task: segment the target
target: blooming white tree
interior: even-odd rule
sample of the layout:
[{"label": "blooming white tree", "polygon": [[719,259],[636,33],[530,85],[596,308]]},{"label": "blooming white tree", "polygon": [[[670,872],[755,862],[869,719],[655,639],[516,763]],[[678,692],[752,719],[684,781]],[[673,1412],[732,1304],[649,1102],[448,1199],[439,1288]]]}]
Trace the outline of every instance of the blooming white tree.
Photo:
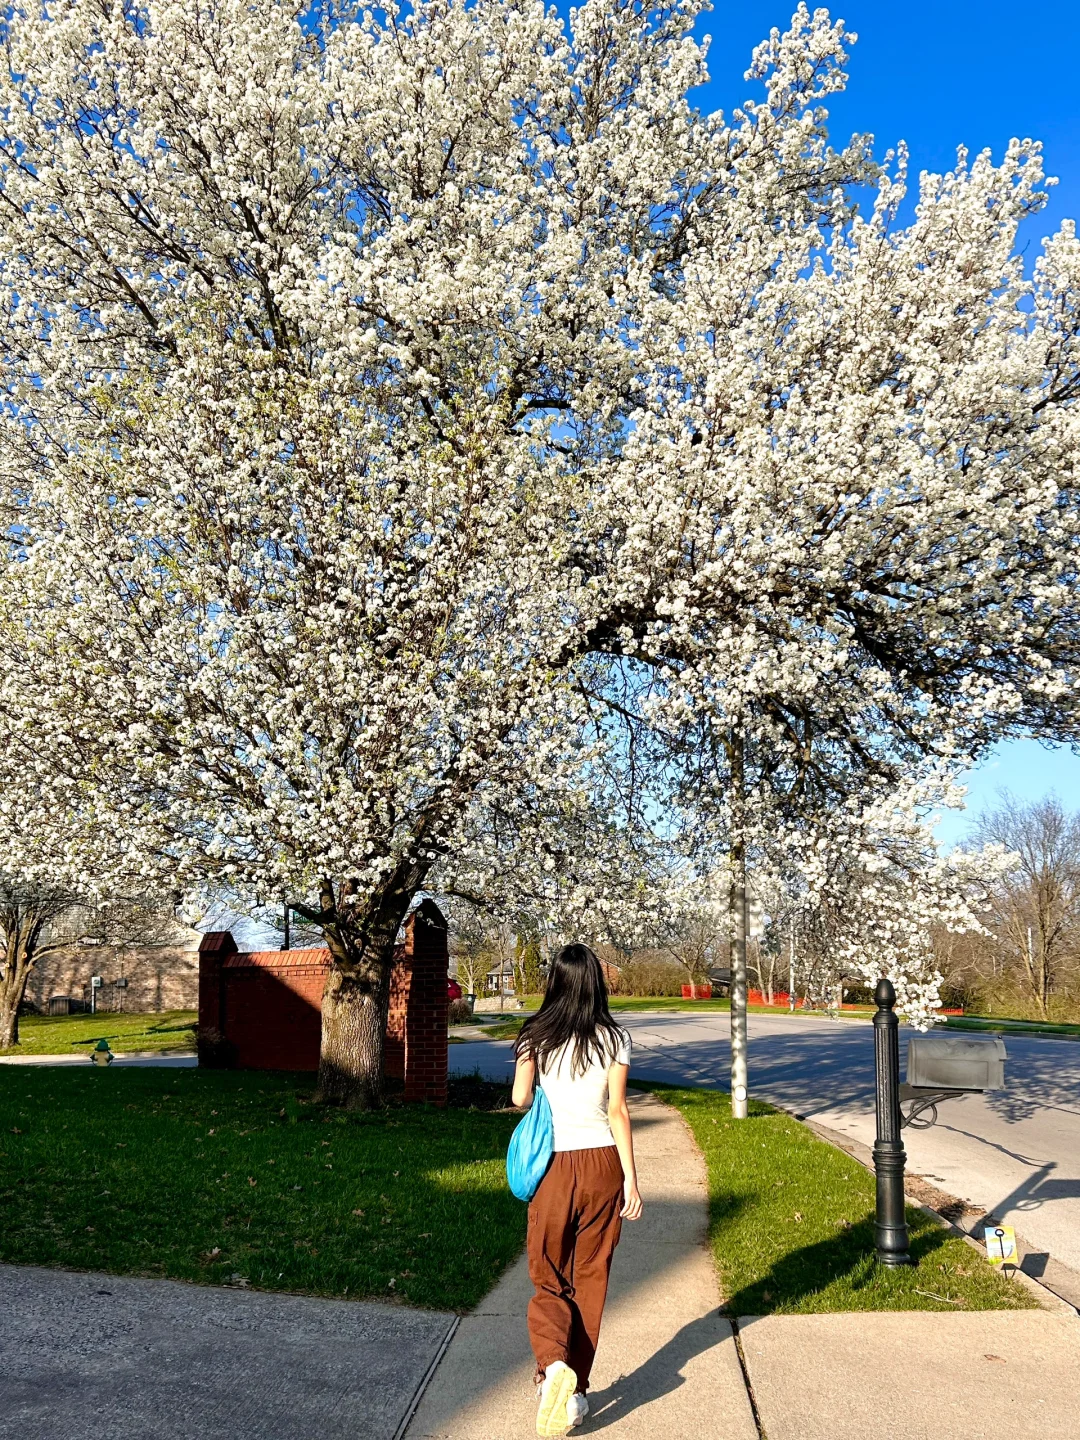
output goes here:
[{"label": "blooming white tree", "polygon": [[273,0],[66,0],[47,8],[28,0],[5,21],[6,65],[0,79],[0,332],[6,381],[1,479],[11,547],[0,585],[4,845],[12,869],[228,889],[261,902],[283,894],[325,933],[334,961],[324,1002],[323,1094],[364,1104],[377,1099],[386,970],[399,923],[421,887],[471,890],[526,864],[579,910],[621,881],[645,819],[644,778],[696,724],[742,736],[757,715],[794,785],[976,751],[1002,731],[1076,735],[1075,464],[1080,246],[1065,227],[1027,278],[1015,253],[1016,225],[1040,204],[1039,149],[1028,141],[923,181],[916,220],[899,226],[903,158],[885,169],[872,214],[855,214],[846,187],[874,176],[866,142],[829,149],[823,101],[844,84],[843,26],[804,8],[753,57],[766,97],[726,116],[696,114],[685,96],[705,78],[704,50],[689,37],[701,1],[587,0],[566,26],[537,0],[422,0],[407,11]]},{"label": "blooming white tree", "polygon": [[894,981],[898,1009],[920,1030],[934,1023],[942,978],[934,962],[934,929],[958,932],[980,930],[978,914],[1006,862],[999,846],[941,856],[935,844],[931,819],[927,817],[928,787],[922,784],[857,809],[852,804],[798,833],[778,833],[770,838],[774,861],[764,878],[764,888],[779,892],[798,926],[801,946],[816,950],[823,964],[818,980],[822,988],[844,976],[860,976],[871,990],[884,973]]}]

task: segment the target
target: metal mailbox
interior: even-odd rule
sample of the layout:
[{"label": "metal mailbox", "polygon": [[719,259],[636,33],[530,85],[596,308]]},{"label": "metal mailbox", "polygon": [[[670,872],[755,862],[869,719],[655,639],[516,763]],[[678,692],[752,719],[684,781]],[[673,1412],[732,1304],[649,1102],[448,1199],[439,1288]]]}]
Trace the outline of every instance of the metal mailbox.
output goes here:
[{"label": "metal mailbox", "polygon": [[908,1042],[907,1063],[907,1086],[923,1090],[988,1091],[1004,1088],[1004,1064],[1007,1054],[1004,1042],[999,1036],[981,1036],[927,1033],[912,1035]]}]

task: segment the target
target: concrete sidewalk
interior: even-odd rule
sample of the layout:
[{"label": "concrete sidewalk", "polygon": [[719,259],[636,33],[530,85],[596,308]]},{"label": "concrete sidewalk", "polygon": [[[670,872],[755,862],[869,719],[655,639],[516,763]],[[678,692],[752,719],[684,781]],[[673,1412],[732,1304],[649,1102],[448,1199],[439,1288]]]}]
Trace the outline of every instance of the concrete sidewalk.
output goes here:
[{"label": "concrete sidewalk", "polygon": [[[1080,1371],[1080,1317],[1047,1293],[1046,1310],[964,1313],[909,1312],[743,1317],[736,1328],[719,1314],[720,1296],[707,1249],[704,1164],[682,1119],[653,1095],[631,1095],[646,1215],[639,1226],[626,1225],[616,1258],[591,1391],[592,1412],[576,1435],[606,1430],[612,1440],[848,1440],[1041,1440],[1077,1433],[1075,1383]],[[524,1440],[534,1433],[533,1365],[524,1317],[531,1289],[522,1258],[473,1314],[463,1319],[406,1433],[408,1440]]]},{"label": "concrete sidewalk", "polygon": [[[730,1323],[719,1315],[719,1297],[711,1258],[706,1248],[706,1191],[704,1163],[680,1115],[650,1095],[630,1095],[645,1214],[640,1223],[625,1225],[613,1266],[611,1288],[589,1394],[592,1411],[579,1434],[605,1431],[610,1440],[711,1436],[721,1440],[758,1440]],[[524,1316],[532,1290],[523,1256],[475,1312],[462,1320],[406,1434],[410,1440],[522,1440],[535,1433],[534,1367]]]},{"label": "concrete sidewalk", "polygon": [[[894,1440],[1061,1440],[1078,1433],[1076,1384],[1080,1371],[1080,1318],[1062,1311],[1002,1311],[967,1314],[912,1312],[760,1317],[739,1321],[740,1340],[763,1431],[769,1440],[865,1440],[878,1436]],[[703,1417],[698,1435],[723,1435]]]},{"label": "concrete sidewalk", "polygon": [[453,1315],[398,1306],[216,1288],[175,1282],[0,1265],[0,1440],[272,1440],[394,1440],[457,1319]]}]

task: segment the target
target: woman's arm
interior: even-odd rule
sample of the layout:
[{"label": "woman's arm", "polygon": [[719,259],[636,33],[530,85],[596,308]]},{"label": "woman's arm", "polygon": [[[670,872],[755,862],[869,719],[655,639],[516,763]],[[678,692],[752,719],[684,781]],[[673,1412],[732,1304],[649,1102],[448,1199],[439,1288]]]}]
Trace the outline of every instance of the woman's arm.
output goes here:
[{"label": "woman's arm", "polygon": [[517,1059],[512,1090],[512,1102],[515,1107],[526,1109],[530,1107],[533,1099],[535,1080],[535,1063],[531,1056],[523,1055]]},{"label": "woman's arm", "polygon": [[626,1093],[629,1065],[616,1063],[611,1066],[608,1073],[608,1116],[613,1138],[617,1147],[624,1175],[624,1203],[620,1213],[623,1218],[630,1220],[640,1219],[643,1206],[638,1187],[629,1112],[626,1100]]}]

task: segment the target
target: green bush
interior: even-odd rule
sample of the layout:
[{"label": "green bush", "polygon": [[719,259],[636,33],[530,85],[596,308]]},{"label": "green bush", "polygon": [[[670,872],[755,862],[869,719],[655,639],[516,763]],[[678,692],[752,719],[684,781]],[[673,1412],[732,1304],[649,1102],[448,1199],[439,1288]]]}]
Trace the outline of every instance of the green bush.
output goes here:
[{"label": "green bush", "polygon": [[654,997],[679,997],[687,978],[686,972],[680,966],[660,960],[644,959],[634,959],[622,967],[614,984],[609,986],[611,994],[621,996]]}]

